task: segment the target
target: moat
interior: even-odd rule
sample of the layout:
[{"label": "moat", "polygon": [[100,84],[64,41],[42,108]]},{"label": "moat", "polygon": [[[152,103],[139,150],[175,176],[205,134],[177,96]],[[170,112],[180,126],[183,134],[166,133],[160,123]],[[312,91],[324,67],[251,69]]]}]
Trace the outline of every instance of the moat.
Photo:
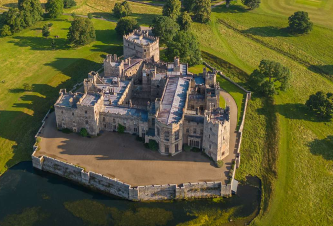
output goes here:
[{"label": "moat", "polygon": [[[207,213],[209,220],[216,223],[219,222],[223,225],[241,225],[252,220],[256,215],[259,207],[260,199],[260,192],[258,188],[250,185],[239,185],[237,194],[230,198],[219,201],[209,199],[165,202],[133,202],[97,193],[52,174],[33,169],[31,162],[23,162],[8,170],[5,174],[0,177],[0,225],[4,226],[11,225],[32,225],[36,226],[41,225],[139,225],[175,225],[192,221],[198,219]],[[230,218],[234,221],[229,222]]]}]

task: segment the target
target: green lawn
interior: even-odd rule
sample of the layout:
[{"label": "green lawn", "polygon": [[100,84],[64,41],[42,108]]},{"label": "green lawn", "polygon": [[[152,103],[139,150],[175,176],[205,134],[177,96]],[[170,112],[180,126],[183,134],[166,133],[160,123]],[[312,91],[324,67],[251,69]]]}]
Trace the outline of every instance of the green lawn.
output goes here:
[{"label": "green lawn", "polygon": [[[12,37],[1,38],[0,43],[1,49],[0,53],[1,71],[0,80],[6,83],[0,83],[0,130],[0,175],[9,167],[23,160],[30,160],[30,156],[32,152],[32,146],[34,142],[34,135],[40,126],[41,120],[48,109],[52,105],[56,99],[60,88],[71,88],[72,85],[86,77],[89,71],[99,69],[102,65],[102,60],[107,53],[122,53],[121,38],[117,37],[114,30],[116,24],[105,21],[97,20],[93,20],[98,40],[87,46],[76,49],[72,49],[68,47],[65,40],[68,28],[70,26],[69,17],[63,17],[52,22],[51,35],[57,35],[60,37],[56,41],[59,50],[52,51],[50,47],[51,40],[42,38],[41,31],[41,27],[47,22],[40,22],[30,29],[28,29]],[[27,92],[22,89],[23,83],[27,83],[33,86],[32,91]]]},{"label": "green lawn", "polygon": [[[237,179],[244,179],[247,174],[255,175],[261,178],[263,183],[263,210],[258,218],[254,221],[254,225],[331,225],[333,217],[331,210],[333,203],[331,186],[333,182],[332,169],[333,165],[332,156],[333,142],[331,138],[333,123],[320,121],[305,108],[304,104],[309,95],[319,90],[328,91],[333,89],[332,82],[296,61],[281,50],[288,50],[309,64],[322,65],[329,68],[333,61],[333,56],[324,50],[332,48],[330,42],[333,36],[333,31],[315,25],[313,33],[306,36],[296,37],[286,37],[282,36],[268,37],[258,34],[254,34],[259,41],[247,36],[238,30],[247,30],[259,26],[283,26],[281,21],[288,19],[286,15],[275,16],[261,15],[259,10],[252,12],[243,11],[240,9],[236,12],[226,14],[224,6],[215,9],[212,20],[208,25],[194,24],[194,30],[199,39],[203,50],[209,54],[221,58],[246,73],[251,73],[257,66],[262,59],[270,59],[280,62],[290,68],[293,74],[292,87],[288,92],[281,93],[276,97],[273,105],[263,98],[254,95],[250,102],[246,117],[242,147],[242,162],[237,174]],[[229,77],[246,85],[246,74],[242,77],[234,75]],[[227,20],[231,27],[219,22],[220,19]],[[267,46],[268,42],[273,46]],[[226,67],[226,72],[230,69]]]}]

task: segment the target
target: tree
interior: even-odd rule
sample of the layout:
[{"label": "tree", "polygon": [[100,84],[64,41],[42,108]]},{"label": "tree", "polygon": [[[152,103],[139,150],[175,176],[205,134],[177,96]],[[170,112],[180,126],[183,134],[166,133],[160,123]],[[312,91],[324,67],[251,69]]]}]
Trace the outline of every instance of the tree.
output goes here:
[{"label": "tree", "polygon": [[186,11],[184,12],[179,16],[178,21],[179,26],[180,24],[180,29],[185,31],[190,30],[192,21],[191,16]]},{"label": "tree", "polygon": [[226,7],[228,8],[229,7],[232,0],[226,0]]},{"label": "tree", "polygon": [[15,33],[21,31],[25,26],[22,14],[19,10],[18,8],[10,8],[8,11],[3,13],[2,18],[4,24],[9,26],[12,33]]},{"label": "tree", "polygon": [[89,135],[87,130],[85,128],[81,128],[80,133],[81,136],[83,137],[87,137]]},{"label": "tree", "polygon": [[179,30],[180,29],[178,24],[175,21],[168,17],[164,16],[158,16],[153,19],[151,27],[154,35],[159,37],[162,43],[165,43],[170,42]]},{"label": "tree", "polygon": [[126,35],[133,31],[133,30],[140,29],[140,27],[137,21],[133,18],[125,17],[126,18],[122,18],[118,21],[115,29],[118,35],[121,36]]},{"label": "tree", "polygon": [[64,5],[64,8],[68,9],[66,8],[72,8],[70,7],[76,6],[76,4],[75,0],[65,0],[63,1]]},{"label": "tree", "polygon": [[266,60],[262,60],[260,63],[259,68],[254,70],[249,79],[249,83],[255,90],[263,93],[268,96],[271,96],[275,94],[277,89],[284,91],[289,87],[289,83],[291,76],[290,70],[279,63],[274,61]]},{"label": "tree", "polygon": [[191,12],[194,6],[194,0],[183,0],[182,3],[185,10],[185,11],[190,12]]},{"label": "tree", "polygon": [[63,14],[63,9],[64,5],[63,0],[48,0],[46,4],[46,10],[49,14],[50,19],[51,18],[56,18]]},{"label": "tree", "polygon": [[31,85],[27,84],[29,83],[24,83],[23,85],[23,89],[26,91],[31,91],[32,89]]},{"label": "tree", "polygon": [[18,6],[20,13],[21,11],[23,21],[25,21],[21,24],[24,24],[23,27],[27,27],[31,26],[37,22],[38,21],[42,20],[43,10],[41,4],[39,0],[19,0],[18,2]]},{"label": "tree", "polygon": [[115,5],[113,9],[113,14],[116,16],[114,17],[120,18],[128,16],[132,13],[129,3],[126,1],[125,1],[121,3],[115,3]]},{"label": "tree", "polygon": [[194,0],[193,10],[192,11],[194,15],[195,20],[198,22],[200,22],[204,23],[209,21],[210,20],[211,10],[211,1],[209,0]]},{"label": "tree", "polygon": [[49,36],[50,36],[49,26],[46,24],[45,24],[42,29],[42,35],[47,38]]},{"label": "tree", "polygon": [[123,134],[124,133],[126,128],[124,128],[126,127],[118,123],[117,132],[121,134]]},{"label": "tree", "polygon": [[51,47],[54,51],[56,48],[56,43],[54,39],[52,39],[51,43]]},{"label": "tree", "polygon": [[181,1],[179,0],[167,0],[163,7],[163,13],[162,11],[163,16],[167,16],[173,19],[173,20],[177,20],[178,16],[179,18],[181,7]]},{"label": "tree", "polygon": [[195,38],[194,34],[188,31],[179,31],[175,36],[172,41],[168,43],[168,47],[166,50],[166,56],[168,60],[173,61],[174,57],[176,56],[180,57],[181,60],[188,63],[188,64],[192,66],[193,65],[199,64],[201,60],[201,55],[199,47],[199,44],[196,37]]},{"label": "tree", "polygon": [[301,11],[297,11],[299,12],[296,12],[291,16],[288,18],[289,23],[289,27],[288,28],[291,33],[298,34],[302,34],[310,32],[312,30],[313,24],[310,20],[310,19],[307,12]]},{"label": "tree", "polygon": [[331,117],[333,112],[333,93],[325,93],[321,91],[320,91],[315,94],[310,95],[308,100],[306,102],[306,106],[311,110],[318,114],[322,117]]},{"label": "tree", "polygon": [[261,2],[261,0],[242,0],[242,3],[248,7],[252,10],[259,7],[259,6]]},{"label": "tree", "polygon": [[7,36],[13,35],[12,34],[11,29],[9,25],[4,25],[1,30],[1,34],[0,34],[2,37]]},{"label": "tree", "polygon": [[95,40],[96,36],[94,27],[92,21],[87,18],[77,17],[75,17],[71,24],[67,37],[70,43],[75,46],[84,45],[88,44]]},{"label": "tree", "polygon": [[87,19],[93,19],[93,17],[92,13],[88,13],[87,17],[89,18]]}]

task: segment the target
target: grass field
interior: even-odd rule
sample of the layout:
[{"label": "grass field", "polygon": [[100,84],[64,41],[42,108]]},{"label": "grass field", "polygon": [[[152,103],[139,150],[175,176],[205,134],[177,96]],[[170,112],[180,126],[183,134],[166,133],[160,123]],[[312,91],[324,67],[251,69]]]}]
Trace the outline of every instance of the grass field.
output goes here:
[{"label": "grass field", "polygon": [[[331,80],[333,61],[333,1],[287,0],[276,1],[272,0],[263,0],[260,8],[250,12],[239,5],[231,6],[228,10],[223,6],[214,8],[211,21],[207,24],[193,24],[193,30],[198,37],[203,53],[203,58],[214,66],[219,67],[228,76],[245,86],[248,74],[252,72],[262,59],[275,60],[290,68],[293,75],[291,89],[278,95],[271,101],[254,94],[249,104],[243,133],[241,166],[237,172],[237,179],[242,180],[249,174],[261,178],[263,185],[262,210],[253,225],[332,225],[333,219],[333,138],[333,122],[319,120],[303,106],[309,95],[320,90],[333,92],[333,84]],[[49,45],[41,37],[40,30],[29,30],[19,34],[15,37],[0,39],[1,53],[0,51],[1,71],[7,72],[0,75],[0,80],[6,79],[6,83],[0,83],[0,89],[5,91],[0,93],[0,146],[5,148],[1,150],[0,172],[19,161],[29,159],[34,132],[39,128],[37,124],[54,100],[60,87],[69,86],[84,77],[89,70],[100,67],[101,55],[119,50],[118,43],[113,32],[114,24],[103,21],[94,20],[98,31],[98,41],[89,46],[74,50],[66,49],[64,38],[69,23],[63,19],[54,23],[54,33],[60,34],[59,45],[63,50],[52,51],[47,49]],[[306,36],[290,37],[285,29],[288,16],[298,10],[308,11],[311,19],[315,24],[313,31]],[[113,2],[86,0],[74,10],[78,13],[96,12],[110,17],[108,8]],[[136,10],[143,14],[149,12],[147,17],[141,16],[139,22],[147,25],[152,15],[161,13],[161,8],[142,6]],[[21,92],[23,82],[34,84],[33,92]],[[318,74],[319,67],[325,74]],[[42,27],[43,21],[35,27]]]}]

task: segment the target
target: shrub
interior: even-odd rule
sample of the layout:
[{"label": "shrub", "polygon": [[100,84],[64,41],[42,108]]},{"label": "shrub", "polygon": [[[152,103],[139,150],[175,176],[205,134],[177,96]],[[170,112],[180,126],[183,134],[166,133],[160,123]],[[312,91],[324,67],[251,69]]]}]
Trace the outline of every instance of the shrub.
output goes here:
[{"label": "shrub", "polygon": [[54,110],[54,105],[51,105],[50,108],[50,112],[51,114]]},{"label": "shrub", "polygon": [[88,13],[87,17],[88,15],[88,19],[91,19],[89,20],[93,19],[93,17],[92,13]]},{"label": "shrub", "polygon": [[139,141],[143,142],[144,140],[142,137],[136,136],[136,140]]},{"label": "shrub", "polygon": [[148,146],[150,147],[148,148],[154,151],[157,151],[158,149],[158,145],[156,141],[154,140],[149,140]]},{"label": "shrub", "polygon": [[193,152],[200,152],[202,151],[198,148],[196,147],[194,147],[190,150]]},{"label": "shrub", "polygon": [[310,32],[312,29],[313,23],[311,22],[307,12],[301,11],[297,11],[299,12],[296,12],[291,16],[288,18],[289,23],[289,27],[288,28],[291,33],[296,34],[302,34]]},{"label": "shrub", "polygon": [[191,151],[191,147],[188,145],[184,145],[184,150],[187,151]]},{"label": "shrub", "polygon": [[42,33],[43,37],[44,37],[48,38],[46,37],[50,36],[49,26],[46,24],[45,24],[42,29]]},{"label": "shrub", "polygon": [[87,137],[88,135],[88,133],[86,129],[84,128],[83,127],[80,131],[80,135],[83,137]]},{"label": "shrub", "polygon": [[253,9],[258,8],[261,2],[260,0],[242,0],[242,3],[248,7],[252,10]]},{"label": "shrub", "polygon": [[218,168],[224,167],[223,166],[224,162],[222,161],[224,160],[218,160],[217,163],[216,163]]},{"label": "shrub", "polygon": [[117,132],[121,134],[123,134],[125,131],[125,126],[124,126],[120,124],[118,124],[118,127]]},{"label": "shrub", "polygon": [[74,6],[76,6],[76,4],[75,0],[65,0],[63,1],[64,7],[65,8],[70,8]]},{"label": "shrub", "polygon": [[70,130],[71,129],[66,128],[62,129],[62,132],[68,134],[72,133],[72,131]]},{"label": "shrub", "polygon": [[1,30],[1,35],[2,37],[7,36],[8,36],[12,35],[12,33],[11,29],[9,25],[4,25]]},{"label": "shrub", "polygon": [[31,91],[32,90],[32,86],[27,83],[24,83],[23,85],[23,89],[26,91]]}]

